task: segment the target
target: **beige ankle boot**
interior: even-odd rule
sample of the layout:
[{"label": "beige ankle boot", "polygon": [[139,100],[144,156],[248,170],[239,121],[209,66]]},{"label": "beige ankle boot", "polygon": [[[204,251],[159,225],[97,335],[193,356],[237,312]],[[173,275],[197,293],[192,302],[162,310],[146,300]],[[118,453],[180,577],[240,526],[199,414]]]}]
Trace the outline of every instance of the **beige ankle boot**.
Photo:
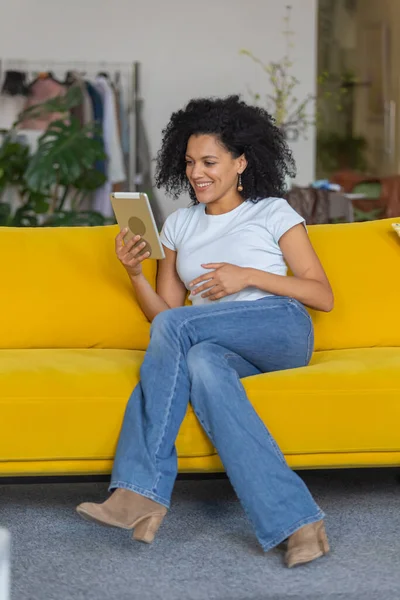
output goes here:
[{"label": "beige ankle boot", "polygon": [[104,525],[113,527],[117,527],[125,529],[134,530],[133,539],[151,544],[168,508],[139,494],[129,490],[118,488],[114,492],[103,504],[89,503],[84,503],[79,505],[76,509],[79,515],[85,519]]},{"label": "beige ankle boot", "polygon": [[324,523],[322,520],[318,522],[305,525],[289,537],[285,561],[289,568],[310,562],[328,553],[330,549],[325,529]]}]

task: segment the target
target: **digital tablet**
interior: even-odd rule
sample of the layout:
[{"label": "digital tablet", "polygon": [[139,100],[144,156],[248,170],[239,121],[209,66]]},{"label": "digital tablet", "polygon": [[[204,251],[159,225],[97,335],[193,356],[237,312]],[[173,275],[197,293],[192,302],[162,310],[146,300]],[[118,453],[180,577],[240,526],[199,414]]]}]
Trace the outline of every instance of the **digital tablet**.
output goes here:
[{"label": "digital tablet", "polygon": [[147,194],[143,193],[120,192],[111,194],[111,202],[117,222],[121,230],[128,227],[128,232],[124,239],[127,242],[136,235],[140,235],[142,239],[138,243],[146,242],[146,245],[140,255],[150,251],[149,258],[156,259],[164,259],[165,255],[149,200]]}]

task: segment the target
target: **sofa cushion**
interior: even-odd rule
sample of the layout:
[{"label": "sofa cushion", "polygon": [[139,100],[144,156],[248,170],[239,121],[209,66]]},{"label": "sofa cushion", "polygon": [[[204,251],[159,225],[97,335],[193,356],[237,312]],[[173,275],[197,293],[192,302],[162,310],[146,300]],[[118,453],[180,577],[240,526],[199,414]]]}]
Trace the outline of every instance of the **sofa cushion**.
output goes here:
[{"label": "sofa cushion", "polygon": [[[111,350],[79,350],[0,350],[0,408],[2,427],[0,439],[0,462],[106,460],[113,458],[125,407],[131,391],[138,381],[143,352]],[[259,375],[243,380],[250,401],[286,455],[337,453],[400,452],[398,429],[400,418],[400,348],[375,348],[371,349],[316,352],[309,367]],[[190,406],[177,438],[177,450],[180,458],[212,456],[215,452]]]},{"label": "sofa cushion", "polygon": [[331,282],[335,297],[335,308],[329,313],[310,311],[315,327],[315,350],[322,350],[352,348],[400,346],[400,246],[392,224],[399,219],[387,219],[373,222],[328,225],[317,225],[309,228],[310,238]]},{"label": "sofa cushion", "polygon": [[[142,351],[84,349],[70,350],[0,350],[0,412],[1,416],[0,461],[105,459],[113,457],[126,405],[132,390],[139,381],[139,371],[144,355]],[[180,456],[198,456],[214,454],[214,450],[190,408],[177,445]]]},{"label": "sofa cushion", "polygon": [[243,380],[249,398],[260,416],[268,426],[284,453],[298,455],[310,453],[335,453],[400,451],[400,437],[398,433],[400,418],[400,348],[366,348],[315,352],[309,366],[303,368],[254,376]]},{"label": "sofa cushion", "polygon": [[[115,256],[114,239],[119,229],[113,226],[102,227],[66,228],[0,228],[0,269],[1,277],[0,308],[0,348],[101,348],[146,349],[149,337],[149,324],[136,302],[132,286],[124,269]],[[144,267],[146,276],[154,287],[155,281],[156,261],[145,261]]]}]

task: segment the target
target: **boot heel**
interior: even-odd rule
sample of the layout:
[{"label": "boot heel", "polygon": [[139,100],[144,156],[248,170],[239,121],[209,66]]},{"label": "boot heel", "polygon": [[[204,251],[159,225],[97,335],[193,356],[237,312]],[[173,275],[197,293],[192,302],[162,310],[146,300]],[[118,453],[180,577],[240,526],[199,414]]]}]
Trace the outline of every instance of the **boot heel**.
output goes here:
[{"label": "boot heel", "polygon": [[135,526],[133,534],[133,539],[144,542],[149,544],[153,542],[155,535],[160,527],[164,517],[164,515],[153,515],[155,516],[148,517],[144,519]]},{"label": "boot heel", "polygon": [[330,552],[330,548],[325,529],[324,525],[322,525],[322,526],[319,530],[318,535],[319,545],[323,553],[323,554],[327,554]]},{"label": "boot heel", "polygon": [[289,537],[288,544],[288,549],[285,556],[286,565],[290,568],[308,563],[328,553],[329,551],[329,545],[323,521],[305,525]]}]

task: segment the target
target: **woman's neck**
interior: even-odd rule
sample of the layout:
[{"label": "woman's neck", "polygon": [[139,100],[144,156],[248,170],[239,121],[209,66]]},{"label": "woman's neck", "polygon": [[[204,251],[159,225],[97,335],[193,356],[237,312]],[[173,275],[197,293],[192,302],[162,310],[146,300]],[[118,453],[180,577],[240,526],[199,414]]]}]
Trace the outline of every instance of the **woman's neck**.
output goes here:
[{"label": "woman's neck", "polygon": [[233,196],[219,199],[206,205],[205,210],[206,214],[211,215],[219,215],[227,213],[233,210],[243,203],[244,199],[238,193]]}]

